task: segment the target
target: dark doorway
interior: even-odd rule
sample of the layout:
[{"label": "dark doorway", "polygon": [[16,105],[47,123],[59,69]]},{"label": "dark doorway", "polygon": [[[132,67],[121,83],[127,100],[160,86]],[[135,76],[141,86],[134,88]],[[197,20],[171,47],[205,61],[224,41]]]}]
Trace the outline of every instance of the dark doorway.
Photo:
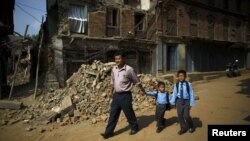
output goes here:
[{"label": "dark doorway", "polygon": [[177,69],[177,58],[178,60],[177,53],[177,45],[167,45],[167,71],[176,71]]}]

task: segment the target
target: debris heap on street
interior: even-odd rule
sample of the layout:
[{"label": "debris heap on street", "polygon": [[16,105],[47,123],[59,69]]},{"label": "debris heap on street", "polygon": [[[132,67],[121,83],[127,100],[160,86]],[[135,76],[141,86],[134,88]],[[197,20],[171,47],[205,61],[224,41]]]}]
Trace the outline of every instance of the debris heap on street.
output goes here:
[{"label": "debris heap on street", "polygon": [[[108,118],[110,107],[111,99],[107,96],[110,91],[111,69],[115,64],[114,62],[104,63],[98,61],[94,61],[91,65],[87,65],[83,64],[66,82],[66,87],[61,89],[53,90],[44,95],[38,97],[39,102],[26,108],[20,117],[23,118],[20,120],[29,120],[37,124],[47,124],[51,122],[59,122],[62,126],[65,125],[75,123],[85,120],[89,120],[90,122],[94,124],[100,121],[106,122]],[[132,91],[133,95],[133,106],[134,110],[139,112],[143,112],[154,107],[155,102],[154,97],[143,95],[139,87],[135,86]],[[159,80],[151,75],[147,74],[141,74],[137,76],[141,79],[142,84],[146,91],[152,91]],[[171,82],[165,81],[167,89],[171,89]]]}]

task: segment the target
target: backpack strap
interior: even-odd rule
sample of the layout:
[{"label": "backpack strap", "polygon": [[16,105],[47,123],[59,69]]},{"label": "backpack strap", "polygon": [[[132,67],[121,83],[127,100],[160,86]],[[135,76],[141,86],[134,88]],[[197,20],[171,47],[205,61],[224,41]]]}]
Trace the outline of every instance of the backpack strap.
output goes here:
[{"label": "backpack strap", "polygon": [[169,95],[167,91],[166,98],[167,104],[170,104]]},{"label": "backpack strap", "polygon": [[179,80],[176,84],[177,94],[179,91]]},{"label": "backpack strap", "polygon": [[188,94],[190,95],[190,87],[188,82],[186,81],[185,81],[187,89]]}]

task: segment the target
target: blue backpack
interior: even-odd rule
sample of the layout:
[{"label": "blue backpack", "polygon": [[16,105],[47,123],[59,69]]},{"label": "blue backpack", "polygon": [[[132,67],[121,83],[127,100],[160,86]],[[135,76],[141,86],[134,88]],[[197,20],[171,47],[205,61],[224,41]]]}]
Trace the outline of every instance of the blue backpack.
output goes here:
[{"label": "blue backpack", "polygon": [[[166,110],[170,110],[171,108],[170,104],[169,95],[167,95],[166,98],[167,103],[166,106]],[[155,96],[155,100],[157,100],[158,94],[159,91],[157,89],[157,94]]]}]

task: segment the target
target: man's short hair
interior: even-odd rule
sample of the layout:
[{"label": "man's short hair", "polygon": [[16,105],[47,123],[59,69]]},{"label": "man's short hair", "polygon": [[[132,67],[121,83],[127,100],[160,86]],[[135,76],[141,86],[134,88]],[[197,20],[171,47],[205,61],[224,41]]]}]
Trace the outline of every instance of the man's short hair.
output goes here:
[{"label": "man's short hair", "polygon": [[117,56],[121,56],[123,59],[124,57],[125,56],[123,51],[117,51],[116,53],[115,51],[114,57]]},{"label": "man's short hair", "polygon": [[184,74],[185,78],[187,76],[187,72],[184,70],[180,70],[177,72],[177,76],[179,76],[179,74]]}]

